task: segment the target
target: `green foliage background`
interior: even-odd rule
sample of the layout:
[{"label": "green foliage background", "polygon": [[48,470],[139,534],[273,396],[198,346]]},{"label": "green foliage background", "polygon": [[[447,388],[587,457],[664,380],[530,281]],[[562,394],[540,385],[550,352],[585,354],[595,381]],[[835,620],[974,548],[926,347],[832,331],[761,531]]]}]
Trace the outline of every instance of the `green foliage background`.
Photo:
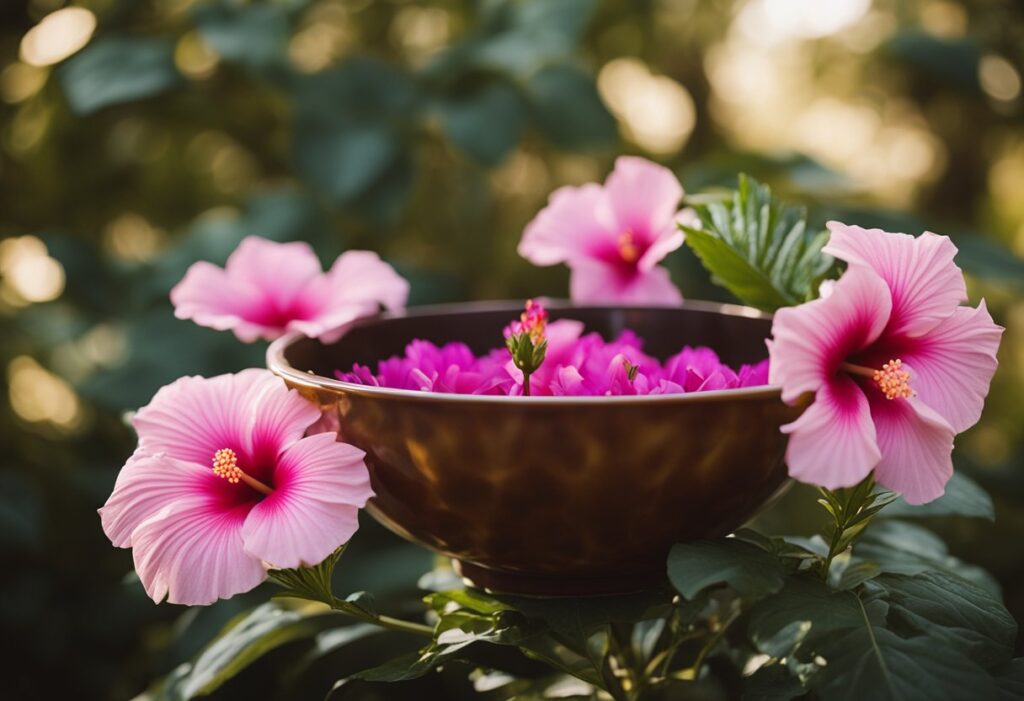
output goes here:
[{"label": "green foliage background", "polygon": [[[558,185],[601,179],[620,152],[655,156],[677,172],[689,192],[732,185],[742,169],[809,208],[815,226],[830,218],[916,233],[926,228],[951,235],[958,243],[974,301],[985,295],[996,319],[1008,328],[985,418],[958,441],[957,464],[995,495],[997,520],[935,519],[954,553],[995,573],[1013,616],[1024,619],[1024,425],[1018,397],[1024,388],[1024,138],[1024,6],[1014,0],[878,0],[858,23],[821,39],[789,38],[773,49],[781,65],[775,105],[807,105],[785,138],[771,139],[779,120],[759,101],[763,65],[739,61],[744,2],[588,0],[278,0],[81,0],[99,21],[89,44],[56,66],[31,67],[18,55],[24,34],[63,0],[34,0],[0,5],[0,238],[36,237],[64,273],[59,289],[33,302],[41,273],[12,261],[27,239],[0,251],[0,378],[0,548],[6,568],[0,582],[1,684],[13,698],[128,698],[193,654],[232,616],[265,597],[262,590],[203,610],[152,605],[132,577],[130,553],[109,547],[95,514],[135,441],[122,415],[146,402],[158,387],[183,374],[211,374],[262,364],[262,348],[173,319],[166,293],[195,259],[222,261],[244,235],[309,240],[327,262],[350,246],[378,250],[413,281],[413,303],[566,294],[566,271],[532,268],[513,252],[523,227]],[[371,589],[384,602],[406,600],[431,556],[393,538],[368,520],[340,566],[340,590]],[[693,104],[693,120],[676,123],[676,145],[657,145],[640,128],[674,103],[629,104],[606,66],[626,56],[684,87]],[[770,531],[806,531],[820,524],[809,494],[796,488],[760,524]],[[670,260],[675,280],[689,297],[727,299],[686,250]],[[226,699],[288,686],[269,665],[220,689]],[[873,123],[877,168],[840,148]],[[345,654],[347,672],[373,665],[384,642]],[[307,691],[340,675],[337,667],[309,675]],[[826,110],[839,103],[862,111]]]}]

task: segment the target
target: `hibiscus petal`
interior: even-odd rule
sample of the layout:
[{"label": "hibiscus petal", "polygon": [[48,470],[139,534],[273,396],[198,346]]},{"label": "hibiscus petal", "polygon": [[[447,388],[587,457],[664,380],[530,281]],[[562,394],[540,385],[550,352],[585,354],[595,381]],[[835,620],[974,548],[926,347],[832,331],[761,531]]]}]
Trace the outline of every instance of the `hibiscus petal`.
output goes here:
[{"label": "hibiscus petal", "polygon": [[137,451],[119,473],[112,493],[104,505],[98,510],[104,532],[116,547],[132,547],[132,534],[140,524],[178,499],[203,493],[203,487],[211,471],[194,464],[169,459],[162,455],[144,455]]},{"label": "hibiscus petal", "polygon": [[245,552],[241,532],[248,505],[226,510],[208,496],[194,495],[176,500],[138,526],[132,538],[135,569],[148,595],[158,603],[166,597],[171,604],[205,605],[252,589],[265,579],[266,573],[260,562]]},{"label": "hibiscus petal", "polygon": [[620,270],[613,266],[589,260],[571,262],[570,293],[571,299],[576,302],[597,303],[648,304],[658,306],[679,306],[683,299],[677,287],[672,283],[668,270],[661,267],[656,267],[647,272],[638,272],[632,275],[624,276]]},{"label": "hibiscus petal", "polygon": [[891,290],[893,307],[887,333],[894,335],[920,336],[933,328],[950,314],[967,296],[962,271],[953,263],[957,248],[948,237],[927,232],[916,238],[906,234],[885,232],[879,229],[865,229],[832,221],[827,224],[832,236],[823,251],[854,265],[868,266],[885,280]]},{"label": "hibiscus petal", "polygon": [[995,325],[983,301],[978,308],[960,307],[923,337],[914,340],[899,357],[913,368],[910,383],[921,401],[936,411],[959,433],[974,425],[980,417],[993,375],[998,364],[996,355],[1003,331],[1002,327]]},{"label": "hibiscus petal", "polygon": [[225,271],[229,278],[246,282],[255,287],[280,310],[290,310],[307,285],[322,274],[321,263],[310,245],[302,241],[279,243],[255,236],[244,238],[227,260]]},{"label": "hibiscus petal", "polygon": [[246,424],[243,429],[249,454],[257,465],[271,465],[278,455],[301,439],[309,427],[322,417],[316,404],[305,398],[296,389],[291,389],[278,377],[267,371],[257,371],[258,375],[253,372],[248,391],[250,398]]},{"label": "hibiscus petal", "polygon": [[940,415],[916,398],[888,400],[880,393],[874,391],[870,396],[871,414],[876,427],[882,457],[875,469],[875,479],[888,489],[901,493],[908,503],[919,504],[931,501],[942,495],[946,484],[953,472],[952,457],[954,430]]},{"label": "hibiscus petal", "polygon": [[317,434],[303,439],[286,450],[279,458],[274,478],[275,491],[253,507],[245,521],[242,532],[247,552],[277,568],[292,568],[319,563],[343,543],[347,542],[358,528],[357,512],[373,494],[362,451],[348,444],[337,442],[332,434]]},{"label": "hibiscus petal", "polygon": [[169,457],[209,466],[217,450],[228,448],[240,453],[248,453],[249,445],[243,438],[251,427],[254,397],[259,395],[270,383],[276,383],[283,387],[283,383],[267,370],[249,369],[236,374],[227,374],[209,378],[194,376],[184,377],[160,389],[148,405],[138,411],[132,421],[138,433],[140,450],[150,453],[166,453]]},{"label": "hibiscus petal", "polygon": [[615,229],[615,222],[600,184],[591,183],[578,187],[567,186],[558,189],[551,194],[548,205],[527,225],[518,247],[519,254],[536,265],[544,266],[590,258],[596,241],[610,241],[613,245],[620,232]]},{"label": "hibiscus petal", "polygon": [[253,342],[260,338],[271,340],[281,331],[250,320],[269,317],[265,309],[266,304],[263,294],[258,287],[246,281],[229,276],[221,269],[207,262],[197,262],[190,267],[181,281],[171,290],[170,297],[176,318],[189,319],[202,326],[219,330],[232,330],[242,342]]},{"label": "hibiscus petal", "polygon": [[[630,231],[651,241],[657,238],[679,234],[677,248],[682,242],[682,234],[675,228],[674,221],[678,206],[683,194],[683,189],[675,175],[669,169],[645,159],[631,156],[622,156],[617,159],[613,170],[606,180],[604,190],[615,216],[618,232]],[[674,249],[664,250],[650,265],[657,263],[665,254]]]},{"label": "hibiscus petal", "polygon": [[804,392],[814,392],[830,378],[844,359],[876,340],[884,329],[890,315],[891,299],[888,287],[880,277],[867,268],[850,268],[835,285],[833,293],[827,298],[780,310],[775,315],[772,327],[773,338],[768,343],[770,360],[769,381],[782,387],[782,399],[793,404]]},{"label": "hibiscus petal", "polygon": [[352,250],[344,253],[336,260],[328,273],[328,279],[331,285],[332,304],[335,301],[347,303],[370,301],[379,304],[390,311],[400,311],[406,304],[410,289],[409,283],[396,272],[392,266],[385,262],[375,253],[370,251]]},{"label": "hibiscus petal", "polygon": [[855,485],[868,475],[878,462],[881,456],[867,398],[854,381],[848,377],[840,376],[823,385],[817,393],[814,401],[797,420],[782,427],[782,432],[790,434],[786,455],[790,476],[798,480],[832,489]]}]

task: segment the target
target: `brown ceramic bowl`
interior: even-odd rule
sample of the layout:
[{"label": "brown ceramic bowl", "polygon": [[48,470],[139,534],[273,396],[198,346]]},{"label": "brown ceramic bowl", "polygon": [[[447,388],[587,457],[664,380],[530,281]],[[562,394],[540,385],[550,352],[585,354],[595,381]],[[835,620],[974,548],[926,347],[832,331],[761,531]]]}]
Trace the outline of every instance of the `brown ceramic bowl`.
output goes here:
[{"label": "brown ceramic bowl", "polygon": [[[761,387],[678,395],[556,398],[452,395],[362,386],[334,380],[334,369],[369,364],[401,352],[416,337],[439,343],[461,339],[479,354],[502,343],[502,327],[519,313],[519,303],[485,303],[416,308],[403,315],[384,315],[356,322],[332,345],[293,335],[276,341],[268,351],[268,367],[338,418],[342,438],[364,450],[376,495],[367,506],[371,514],[394,532],[455,559],[462,574],[478,586],[520,594],[553,595],[600,594],[635,590],[662,580],[668,551],[675,542],[726,535],[745,521],[787,482],[782,459],[786,440],[778,428],[800,413],[782,403],[779,388]],[[771,320],[753,309],[688,301],[683,308],[549,306],[552,319],[569,316],[610,338],[629,327],[646,340],[645,351],[663,359],[686,345],[708,345],[732,366],[763,359]]]}]

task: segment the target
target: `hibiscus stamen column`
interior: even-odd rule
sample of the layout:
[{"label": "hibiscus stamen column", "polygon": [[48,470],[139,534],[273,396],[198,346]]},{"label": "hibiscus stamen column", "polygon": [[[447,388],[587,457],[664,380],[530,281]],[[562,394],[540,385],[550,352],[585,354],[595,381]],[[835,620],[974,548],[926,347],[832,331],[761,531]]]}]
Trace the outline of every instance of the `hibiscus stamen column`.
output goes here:
[{"label": "hibiscus stamen column", "polygon": [[627,229],[619,237],[617,241],[618,250],[623,261],[629,264],[635,263],[640,258],[640,250],[636,243],[635,237],[632,231]]},{"label": "hibiscus stamen column", "polygon": [[898,398],[911,398],[915,393],[909,384],[911,375],[908,371],[903,368],[901,359],[891,359],[880,369],[876,369],[845,362],[841,364],[840,368],[852,374],[869,378],[886,396],[890,400]]},{"label": "hibiscus stamen column", "polygon": [[232,449],[224,448],[216,451],[213,460],[213,473],[233,484],[242,483],[267,496],[273,494],[273,489],[245,472],[238,465],[237,454]]}]

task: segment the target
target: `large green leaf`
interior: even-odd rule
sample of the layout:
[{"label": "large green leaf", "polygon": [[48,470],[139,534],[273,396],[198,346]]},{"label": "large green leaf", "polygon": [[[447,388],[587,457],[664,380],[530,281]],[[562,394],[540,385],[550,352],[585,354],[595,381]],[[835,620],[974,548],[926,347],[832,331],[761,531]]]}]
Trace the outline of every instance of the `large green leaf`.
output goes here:
[{"label": "large green leaf", "polygon": [[926,572],[917,576],[883,575],[873,581],[885,590],[890,604],[889,618],[895,625],[897,621],[941,640],[944,646],[967,655],[987,669],[1010,661],[1017,632],[1017,624],[997,596],[957,576],[941,572]]},{"label": "large green leaf", "polygon": [[[805,577],[790,577],[784,590],[757,603],[750,613],[749,634],[759,651],[781,660],[825,698],[910,700],[927,699],[992,698],[993,676],[986,670],[1009,661],[1017,626],[996,597],[955,575],[929,572],[913,576],[883,574],[856,590],[834,591],[819,581]],[[967,689],[977,689],[976,697],[967,693]]]},{"label": "large green leaf", "polygon": [[917,574],[929,571],[937,571],[949,573],[967,580],[988,591],[994,596],[1000,596],[1000,587],[991,575],[981,568],[964,562],[950,555],[946,544],[932,532],[915,524],[894,519],[880,519],[873,524],[854,545],[853,551],[854,559],[876,563],[883,572],[901,574]]},{"label": "large green leaf", "polygon": [[82,115],[89,114],[107,106],[145,98],[167,90],[177,84],[181,78],[174,65],[172,44],[162,39],[135,37],[107,37],[96,41],[69,60],[59,71],[60,81],[72,111]]},{"label": "large green leaf", "polygon": [[865,624],[830,636],[817,650],[827,662],[811,679],[811,683],[821,696],[836,701],[956,701],[994,698],[996,688],[992,677],[976,663],[959,652],[940,644],[932,637],[923,635],[910,638],[903,638],[884,628],[868,625],[865,618]]},{"label": "large green leaf", "polygon": [[[270,601],[239,617],[205,648],[195,660],[176,669],[159,691],[163,699],[189,699],[211,693],[244,669],[268,653],[289,643],[304,639],[311,639],[321,632],[345,621],[322,607],[296,606]],[[365,623],[346,627],[346,639],[351,641],[379,632],[380,628]]]},{"label": "large green leaf", "polygon": [[836,631],[859,625],[863,619],[856,595],[850,592],[831,590],[818,581],[803,577],[790,577],[781,591],[760,601],[752,608],[748,628],[749,635],[759,651],[777,658],[784,658],[805,640],[816,640]]},{"label": "large green leaf", "polygon": [[575,68],[567,66],[551,66],[539,70],[530,77],[526,87],[536,125],[542,134],[557,146],[568,149],[585,149],[611,145],[617,138],[617,123],[599,96],[592,77]]},{"label": "large green leaf", "polygon": [[223,58],[257,68],[268,66],[283,59],[289,41],[289,23],[285,8],[278,4],[269,4],[245,6],[219,4],[201,6],[195,12],[195,19],[203,39]]},{"label": "large green leaf", "polygon": [[659,618],[668,613],[671,603],[672,593],[665,588],[621,595],[550,599],[527,597],[499,596],[502,602],[520,612],[529,619],[542,622],[544,626],[560,634],[581,639],[594,630],[612,623],[633,623]]},{"label": "large green leaf", "polygon": [[410,77],[398,69],[378,61],[353,58],[336,68],[299,80],[295,87],[296,110],[294,116],[292,150],[297,170],[314,188],[326,194],[338,205],[373,209],[374,219],[385,219],[402,205],[409,190],[413,168],[405,138],[417,116],[418,92]]},{"label": "large green leaf", "polygon": [[700,227],[683,226],[688,243],[717,282],[725,287],[743,303],[770,311],[800,303],[816,295],[817,285],[832,265],[832,259],[821,252],[828,233],[813,234],[807,231],[806,214],[803,209],[785,204],[773,196],[769,188],[744,175],[740,175],[738,191],[723,200],[709,198],[693,203],[700,220]]},{"label": "large green leaf", "polygon": [[901,499],[890,505],[879,514],[879,518],[894,517],[919,517],[964,516],[994,520],[995,516],[992,499],[981,487],[961,472],[955,472],[945,487],[945,493],[937,499],[923,505],[910,505]]},{"label": "large green leaf", "polygon": [[907,30],[899,33],[890,39],[885,48],[890,55],[905,62],[936,80],[965,91],[978,93],[981,87],[978,67],[983,55],[981,46],[972,38],[949,37],[941,37],[922,30]]},{"label": "large green leaf", "polygon": [[673,585],[686,599],[692,599],[705,589],[718,584],[727,584],[743,596],[758,597],[781,590],[785,581],[786,568],[778,558],[760,548],[735,538],[719,539],[674,545],[668,559],[668,576]]},{"label": "large green leaf", "polygon": [[499,82],[493,82],[469,94],[446,98],[440,103],[439,110],[445,133],[454,144],[472,158],[485,165],[498,165],[518,142],[525,124],[526,110],[523,98],[513,86]]},{"label": "large green leaf", "polygon": [[996,682],[1000,692],[1000,698],[1009,701],[1017,701],[1024,697],[1024,658],[1017,658],[996,670]]},{"label": "large green leaf", "polygon": [[503,72],[511,76],[524,77],[543,66],[568,59],[583,35],[596,3],[592,0],[560,0],[553,2],[546,0],[494,0],[482,4],[480,15],[481,32],[468,43],[462,53],[461,59],[474,66]]}]

